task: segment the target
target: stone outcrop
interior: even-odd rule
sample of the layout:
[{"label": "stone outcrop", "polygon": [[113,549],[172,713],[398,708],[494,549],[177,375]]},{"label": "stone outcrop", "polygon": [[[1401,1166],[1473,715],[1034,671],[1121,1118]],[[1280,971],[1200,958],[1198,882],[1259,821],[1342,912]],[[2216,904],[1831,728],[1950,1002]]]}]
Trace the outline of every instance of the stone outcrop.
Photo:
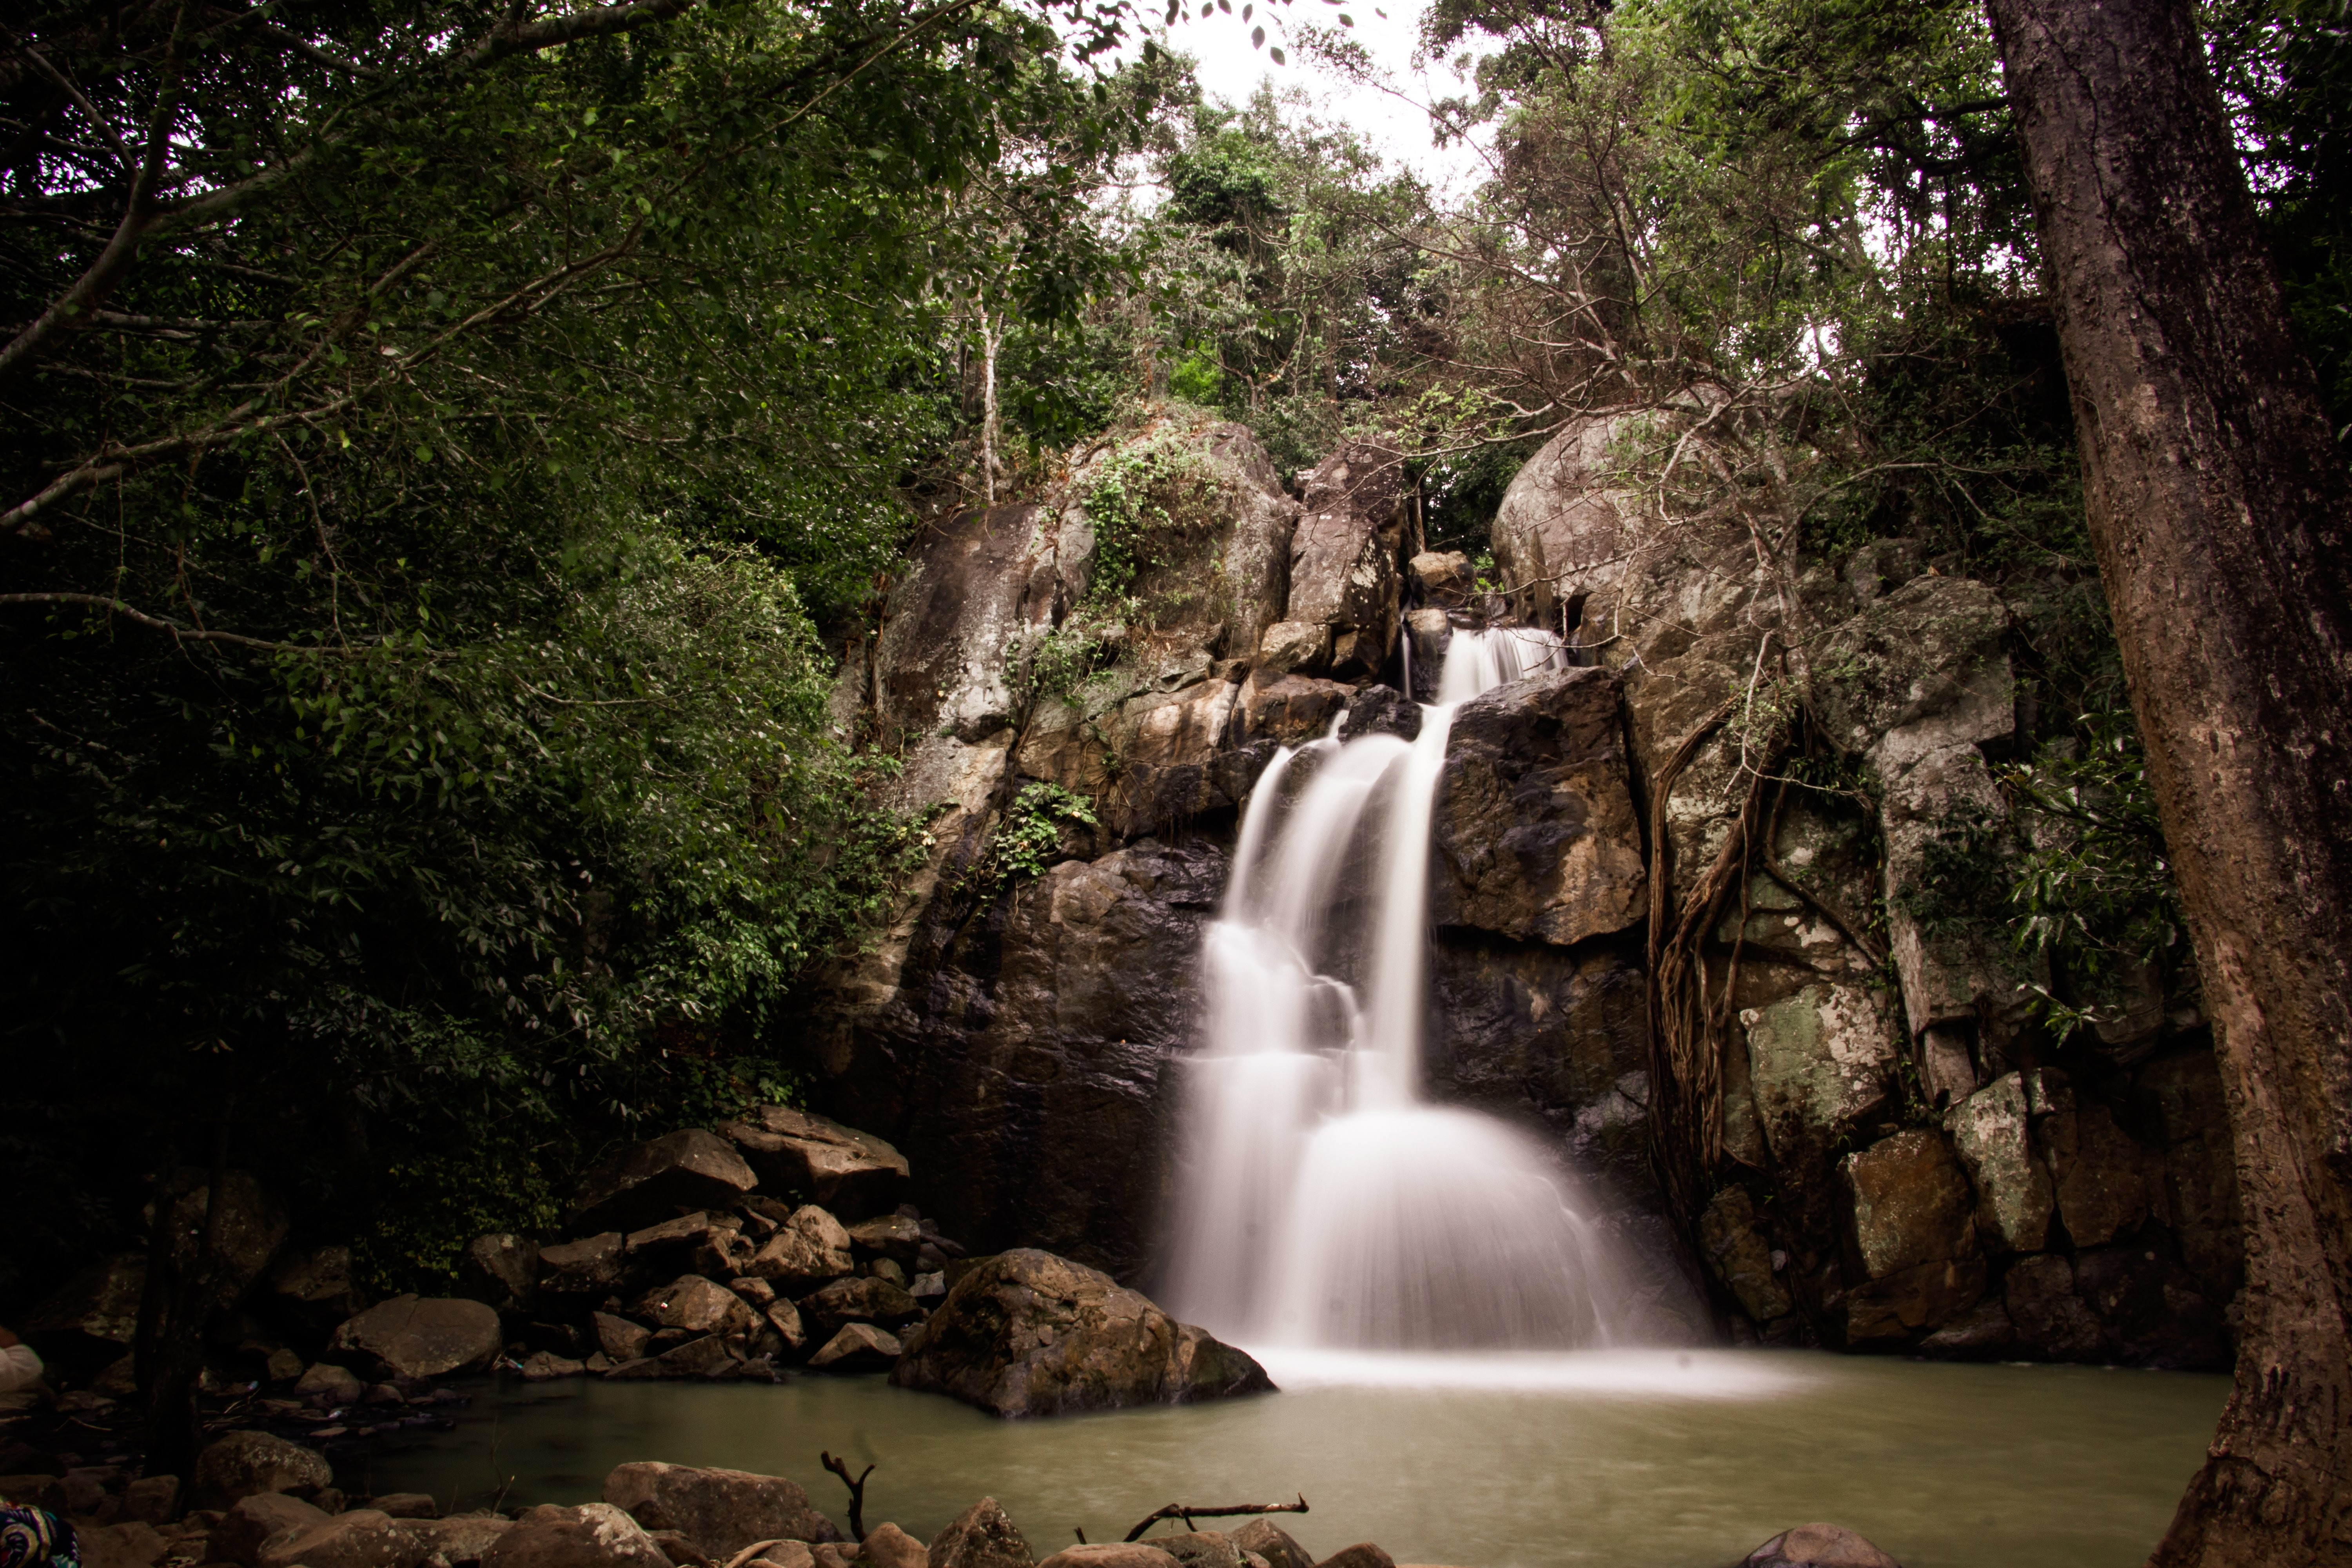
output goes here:
[{"label": "stone outcrop", "polygon": [[1157,1404],[1181,1404],[1272,1390],[1273,1385],[1256,1362],[1195,1328],[1177,1323],[1145,1298],[1099,1272],[1035,1249],[1019,1249],[981,1261],[963,1274],[929,1321],[912,1334],[891,1378],[898,1386],[945,1393],[1003,1417],[1026,1417]]},{"label": "stone outcrop", "polygon": [[758,1183],[753,1171],[726,1141],[703,1129],[685,1129],[631,1147],[584,1176],[573,1199],[571,1221],[575,1229],[638,1229],[671,1218],[680,1209],[722,1206],[738,1199]]},{"label": "stone outcrop", "polygon": [[842,1219],[857,1221],[886,1213],[905,1197],[909,1169],[907,1159],[885,1140],[813,1113],[782,1106],[762,1107],[719,1129],[741,1152],[765,1192],[796,1195]]},{"label": "stone outcrop", "polygon": [[1376,442],[1349,441],[1303,478],[1303,511],[1291,543],[1290,582],[1286,620],[1292,623],[1320,623],[1333,628],[1329,669],[1339,679],[1377,679],[1395,646],[1402,590],[1399,552],[1403,532],[1402,453]]}]

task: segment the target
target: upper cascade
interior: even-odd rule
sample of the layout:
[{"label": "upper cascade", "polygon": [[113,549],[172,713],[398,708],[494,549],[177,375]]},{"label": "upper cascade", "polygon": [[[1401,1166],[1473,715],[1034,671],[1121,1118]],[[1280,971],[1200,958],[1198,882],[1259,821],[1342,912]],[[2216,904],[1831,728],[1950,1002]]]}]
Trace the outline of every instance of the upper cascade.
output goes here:
[{"label": "upper cascade", "polygon": [[1547,632],[1513,628],[1456,633],[1441,676],[1444,702],[1424,708],[1414,741],[1378,733],[1279,750],[1248,801],[1224,906],[1203,937],[1206,1047],[1192,1064],[1167,1295],[1181,1314],[1239,1342],[1332,1350],[1560,1349],[1623,1340],[1622,1283],[1588,1217],[1591,1206],[1571,1176],[1531,1138],[1496,1118],[1422,1100],[1431,813],[1457,703],[1565,658],[1560,638]]}]

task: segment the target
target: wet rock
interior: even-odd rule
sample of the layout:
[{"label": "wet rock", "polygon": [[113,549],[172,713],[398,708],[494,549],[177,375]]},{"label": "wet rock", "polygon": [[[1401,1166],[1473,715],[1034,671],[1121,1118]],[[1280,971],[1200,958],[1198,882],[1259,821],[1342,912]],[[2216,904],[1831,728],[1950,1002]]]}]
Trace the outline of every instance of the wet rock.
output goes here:
[{"label": "wet rock", "polygon": [[2105,1335],[2095,1316],[2075,1293],[2073,1266],[2064,1257],[2045,1254],[2021,1258],[2011,1267],[2003,1281],[2004,1303],[2021,1345],[2054,1361],[2099,1360],[2106,1349]]},{"label": "wet rock", "polygon": [[1843,1159],[1839,1173],[1848,1196],[1852,1244],[1864,1269],[1874,1280],[1924,1263],[1945,1261],[1974,1254],[1973,1201],[1967,1180],[1948,1145],[1936,1132],[1911,1128]]},{"label": "wet rock", "polygon": [[1396,1568],[1392,1558],[1382,1549],[1371,1542],[1361,1542],[1342,1549],[1321,1562],[1318,1568]]},{"label": "wet rock", "polygon": [[1177,1568],[1176,1560],[1155,1545],[1140,1542],[1133,1542],[1082,1544],[1066,1548],[1045,1558],[1037,1568]]},{"label": "wet rock", "polygon": [[986,1497],[960,1515],[929,1542],[927,1568],[1034,1568],[1034,1556],[1025,1539],[993,1497]]},{"label": "wet rock", "polygon": [[442,1519],[412,1521],[409,1528],[426,1542],[430,1554],[444,1558],[456,1568],[481,1562],[502,1536],[514,1526],[512,1521],[485,1513],[467,1513]]},{"label": "wet rock", "polygon": [[808,1342],[808,1331],[795,1304],[789,1300],[781,1299],[770,1304],[763,1315],[787,1348],[795,1352],[804,1348]]},{"label": "wet rock", "polygon": [[543,1349],[534,1352],[521,1363],[519,1373],[526,1382],[541,1382],[581,1375],[587,1370],[583,1360],[563,1356]]},{"label": "wet rock", "polygon": [[876,1217],[847,1228],[854,1249],[892,1260],[903,1267],[912,1267],[922,1244],[922,1230],[917,1220],[895,1213]]},{"label": "wet rock", "polygon": [[1834,1524],[1812,1523],[1799,1526],[1769,1540],[1742,1559],[1742,1568],[1902,1568],[1896,1560],[1854,1531]]},{"label": "wet rock", "polygon": [[2222,1313],[2198,1288],[2196,1279],[2160,1247],[2135,1244],[2084,1251],[2074,1259],[2075,1292],[2100,1321],[2117,1358],[2129,1364],[2174,1370],[2229,1368],[2231,1359]]},{"label": "wet rock", "polygon": [[1183,1568],[1244,1568],[1244,1558],[1225,1533],[1212,1530],[1171,1533],[1151,1537],[1149,1542],[1176,1559]]},{"label": "wet rock", "polygon": [[620,1465],[607,1476],[603,1491],[604,1501],[627,1511],[637,1522],[650,1529],[678,1531],[714,1562],[725,1563],[755,1542],[778,1539],[812,1542],[837,1542],[843,1538],[831,1521],[814,1508],[803,1488],[785,1478],[734,1470],[645,1462]]},{"label": "wet rock", "polygon": [[2076,1109],[2042,1117],[2036,1131],[2054,1180],[2057,1210],[2070,1237],[2078,1247],[2101,1247],[2135,1229],[2147,1217],[2148,1206],[2142,1154],[2137,1145],[2117,1126],[2111,1111],[2102,1103],[2088,1100]]},{"label": "wet rock", "polygon": [[124,1253],[108,1258],[71,1276],[62,1287],[34,1309],[18,1326],[18,1331],[44,1358],[68,1373],[90,1373],[120,1358],[133,1342],[146,1275],[145,1257],[138,1253]]},{"label": "wet rock", "polygon": [[662,1351],[655,1359],[663,1376],[705,1376],[733,1371],[735,1364],[745,1358],[742,1350],[723,1335],[708,1334],[693,1337]]},{"label": "wet rock", "polygon": [[1241,742],[1264,742],[1297,747],[1327,735],[1352,694],[1352,689],[1338,682],[1312,679],[1301,674],[1282,675],[1262,668],[1252,671],[1243,684],[1236,713],[1235,739]]},{"label": "wet rock", "polygon": [[2021,1076],[2011,1072],[1953,1107],[1947,1119],[1954,1146],[1979,1194],[1978,1228],[1990,1251],[2035,1252],[2045,1245],[2054,1201],[2050,1176],[2032,1149],[2026,1100]]},{"label": "wet rock", "polygon": [[841,1279],[801,1299],[797,1304],[803,1318],[815,1336],[829,1337],[845,1323],[864,1321],[895,1325],[919,1315],[921,1310],[905,1289],[881,1278],[864,1277]]},{"label": "wet rock", "polygon": [[783,1107],[760,1107],[721,1129],[740,1150],[768,1192],[797,1194],[839,1217],[853,1222],[887,1212],[904,1198],[908,1174],[908,1160],[885,1140],[817,1115]]},{"label": "wet rock", "polygon": [[1433,919],[1439,924],[1468,926],[1566,945],[1626,927],[1646,914],[1646,875],[1626,772],[1616,676],[1600,668],[1575,668],[1541,674],[1472,699],[1456,711],[1448,741],[1432,834],[1438,868],[1431,890]]},{"label": "wet rock", "polygon": [[855,1371],[877,1370],[895,1364],[904,1352],[903,1340],[871,1322],[850,1322],[838,1329],[809,1359],[807,1363],[812,1370]]},{"label": "wet rock", "polygon": [[1230,1539],[1237,1550],[1262,1557],[1270,1568],[1316,1568],[1312,1554],[1270,1519],[1261,1517],[1251,1521],[1231,1532]]},{"label": "wet rock", "polygon": [[1423,718],[1421,707],[1394,689],[1384,685],[1372,685],[1357,691],[1348,700],[1339,733],[1343,742],[1369,734],[1387,734],[1410,742],[1420,734]]},{"label": "wet rock", "polygon": [[2001,1300],[1993,1298],[1982,1300],[1922,1340],[1917,1346],[1918,1354],[1933,1359],[1968,1361],[1997,1359],[2011,1353],[2016,1342],[2016,1332]]},{"label": "wet rock", "polygon": [[1715,1195],[1698,1222],[1697,1237],[1704,1256],[1720,1281],[1732,1293],[1748,1317],[1760,1324],[1793,1311],[1795,1303],[1774,1272],[1771,1247],[1760,1232],[1753,1198],[1744,1186],[1725,1187]]},{"label": "wet rock", "polygon": [[329,1345],[332,1352],[363,1357],[382,1376],[403,1378],[435,1377],[484,1370],[496,1359],[503,1342],[498,1312],[479,1301],[453,1299],[425,1299],[405,1294],[372,1308],[339,1327]]},{"label": "wet rock", "polygon": [[529,1314],[537,1305],[539,1250],[519,1235],[500,1233],[480,1236],[468,1244],[459,1258],[459,1294],[485,1302],[502,1314]]},{"label": "wet rock", "polygon": [[574,1196],[571,1220],[575,1228],[639,1229],[672,1217],[681,1209],[725,1207],[758,1184],[753,1171],[728,1141],[702,1129],[684,1129],[632,1147],[597,1167],[583,1178]]},{"label": "wet rock", "polygon": [[1440,552],[1424,552],[1412,557],[1407,564],[1408,575],[1419,588],[1425,604],[1441,608],[1466,608],[1476,591],[1475,574],[1468,556],[1460,551]]},{"label": "wet rock", "polygon": [[646,1293],[632,1309],[635,1319],[660,1328],[679,1329],[694,1334],[747,1334],[757,1329],[761,1317],[730,1290],[701,1276],[687,1275]]},{"label": "wet rock", "polygon": [[414,1521],[436,1519],[439,1513],[437,1505],[429,1494],[418,1492],[399,1492],[375,1496],[368,1500],[367,1506],[394,1519]]},{"label": "wet rock", "polygon": [[636,1520],[610,1503],[592,1503],[574,1508],[545,1504],[525,1510],[481,1556],[482,1568],[670,1568],[670,1564]]},{"label": "wet rock", "polygon": [[230,1433],[204,1448],[189,1479],[191,1505],[198,1509],[228,1509],[243,1499],[257,1494],[324,1488],[332,1483],[332,1468],[320,1453],[258,1430]]},{"label": "wet rock", "polygon": [[642,1356],[652,1332],[638,1323],[611,1313],[597,1311],[591,1315],[591,1328],[600,1350],[616,1363],[631,1361]]},{"label": "wet rock", "polygon": [[1034,1249],[1019,1249],[981,1261],[959,1278],[931,1318],[911,1335],[891,1381],[899,1386],[945,1393],[1002,1416],[1016,1417],[1152,1404],[1175,1404],[1272,1390],[1272,1383],[1254,1360],[1196,1329],[1177,1323],[1138,1292],[1119,1287],[1105,1274]]},{"label": "wet rock", "polygon": [[850,1273],[856,1266],[847,1230],[825,1209],[811,1205],[801,1207],[763,1243],[744,1268],[747,1275],[766,1279],[782,1290],[791,1291]]},{"label": "wet rock", "polygon": [[256,1568],[418,1568],[430,1551],[422,1535],[403,1522],[373,1509],[360,1508],[274,1537],[261,1546],[256,1559]]},{"label": "wet rock", "polygon": [[354,1279],[350,1247],[331,1245],[312,1249],[289,1249],[280,1253],[268,1270],[268,1314],[304,1338],[306,1344],[314,1346],[336,1325],[370,1304]]},{"label": "wet rock", "polygon": [[297,1398],[314,1399],[329,1407],[357,1404],[365,1395],[366,1386],[358,1376],[343,1367],[324,1362],[315,1364],[306,1371],[296,1383],[291,1392]]},{"label": "wet rock", "polygon": [[1330,625],[1318,621],[1285,621],[1268,626],[1257,651],[1256,668],[1270,678],[1295,673],[1307,676],[1318,675],[1329,666],[1332,635]]},{"label": "wet rock", "polygon": [[249,1568],[258,1568],[263,1546],[281,1536],[288,1536],[324,1521],[331,1516],[308,1501],[274,1492],[259,1492],[242,1497],[228,1508],[211,1535],[211,1549],[215,1557]]},{"label": "wet rock", "polygon": [[622,1283],[625,1237],[620,1231],[608,1231],[570,1242],[541,1247],[539,1254],[540,1289],[550,1295],[602,1298],[614,1292]]},{"label": "wet rock", "polygon": [[885,1521],[869,1532],[860,1546],[858,1560],[873,1568],[928,1568],[928,1552],[925,1545],[909,1535],[894,1523]]},{"label": "wet rock", "polygon": [[114,1524],[77,1527],[76,1533],[83,1568],[152,1568],[163,1558],[172,1544],[152,1527],[138,1521]]},{"label": "wet rock", "polygon": [[1450,616],[1443,610],[1426,608],[1409,611],[1405,616],[1406,633],[1412,654],[1412,689],[1408,694],[1417,701],[1434,702],[1440,688],[1444,663],[1451,646],[1453,630]]}]

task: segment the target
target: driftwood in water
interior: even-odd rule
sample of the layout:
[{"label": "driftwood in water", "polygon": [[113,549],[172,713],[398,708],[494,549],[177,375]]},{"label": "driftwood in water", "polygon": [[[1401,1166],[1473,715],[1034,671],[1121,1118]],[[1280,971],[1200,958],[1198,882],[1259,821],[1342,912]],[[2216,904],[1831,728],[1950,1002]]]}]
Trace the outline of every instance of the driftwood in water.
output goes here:
[{"label": "driftwood in water", "polygon": [[866,1534],[862,1515],[865,1482],[876,1466],[870,1462],[862,1472],[853,1479],[844,1460],[825,1451],[820,1451],[823,1467],[839,1477],[850,1491],[849,1513],[853,1540],[863,1542]]},{"label": "driftwood in water", "polygon": [[1171,1504],[1157,1510],[1133,1527],[1124,1539],[1130,1543],[1139,1540],[1151,1525],[1164,1519],[1181,1518],[1189,1530],[1192,1527],[1195,1516],[1210,1518],[1308,1512],[1308,1506],[1302,1493],[1295,1503],[1257,1504],[1213,1507]]}]

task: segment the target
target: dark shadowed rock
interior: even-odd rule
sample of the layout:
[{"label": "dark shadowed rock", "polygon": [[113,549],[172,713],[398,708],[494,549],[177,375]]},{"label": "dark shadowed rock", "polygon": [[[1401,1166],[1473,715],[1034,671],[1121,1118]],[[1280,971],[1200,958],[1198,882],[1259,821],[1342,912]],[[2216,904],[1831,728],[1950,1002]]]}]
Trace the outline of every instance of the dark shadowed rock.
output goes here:
[{"label": "dark shadowed rock", "polygon": [[1236,710],[1234,739],[1239,743],[1262,741],[1296,747],[1328,734],[1333,721],[1346,706],[1352,689],[1342,684],[1298,674],[1285,674],[1260,668],[1244,679]]},{"label": "dark shadowed rock", "polygon": [[1172,1404],[1268,1391],[1274,1387],[1255,1361],[1190,1326],[1178,1324],[1139,1293],[1118,1286],[1107,1275],[1035,1249],[1018,1249],[984,1260],[961,1276],[929,1321],[912,1334],[891,1380],[899,1386],[945,1393],[1002,1416],[1019,1417],[1154,1404]]},{"label": "dark shadowed rock", "polygon": [[456,1568],[480,1562],[502,1536],[513,1527],[513,1521],[487,1513],[468,1513],[434,1520],[411,1521],[410,1528],[426,1542],[432,1553],[443,1557]]},{"label": "dark shadowed rock", "polygon": [[146,1258],[138,1252],[111,1256],[79,1271],[27,1315],[17,1330],[46,1359],[70,1372],[93,1372],[121,1357],[133,1342],[146,1274]]},{"label": "dark shadowed rock", "polygon": [[723,1333],[748,1334],[758,1328],[761,1317],[733,1291],[700,1276],[688,1275],[646,1293],[633,1307],[633,1315],[639,1321],[660,1328],[679,1329],[697,1334]]},{"label": "dark shadowed rock", "polygon": [[1422,708],[1395,689],[1383,685],[1372,685],[1357,691],[1347,702],[1339,734],[1343,742],[1368,734],[1388,734],[1409,742],[1419,736],[1423,721]]},{"label": "dark shadowed rock", "polygon": [[829,1211],[810,1204],[798,1209],[765,1240],[744,1267],[746,1276],[766,1279],[777,1289],[791,1292],[850,1273],[856,1265],[847,1231]]},{"label": "dark shadowed rock", "polygon": [[100,1526],[86,1522],[75,1530],[83,1568],[155,1568],[172,1545],[153,1526],[136,1521]]},{"label": "dark shadowed rock", "polygon": [[758,1174],[764,1191],[796,1195],[853,1222],[887,1212],[905,1197],[908,1162],[886,1140],[818,1115],[784,1107],[760,1107],[721,1128]]},{"label": "dark shadowed rock", "polygon": [[633,1321],[598,1310],[591,1315],[591,1329],[602,1352],[616,1363],[629,1362],[642,1356],[651,1337],[651,1331]]},{"label": "dark shadowed rock", "polygon": [[1432,916],[1438,923],[1476,927],[1521,940],[1534,938],[1563,945],[1624,928],[1646,914],[1646,871],[1626,771],[1615,674],[1597,668],[1550,671],[1496,689],[1460,706],[1449,735],[1433,832],[1438,871],[1432,887]]},{"label": "dark shadowed rock", "polygon": [[1741,1568],[1902,1568],[1895,1559],[1854,1531],[1832,1524],[1813,1523],[1798,1526],[1760,1545],[1741,1561]]},{"label": "dark shadowed rock", "polygon": [[916,1220],[894,1212],[847,1227],[853,1247],[862,1253],[888,1258],[906,1268],[914,1266],[922,1243],[921,1226]]},{"label": "dark shadowed rock", "polygon": [[880,1278],[856,1277],[841,1279],[801,1299],[797,1305],[813,1335],[827,1339],[844,1324],[859,1321],[898,1325],[915,1316],[921,1310],[912,1296],[901,1287]]},{"label": "dark shadowed rock", "polygon": [[1192,1531],[1152,1536],[1149,1542],[1175,1558],[1183,1568],[1245,1568],[1244,1556],[1227,1534],[1214,1531]]},{"label": "dark shadowed rock", "polygon": [[331,1352],[364,1357],[381,1375],[388,1377],[432,1377],[484,1370],[495,1359],[502,1344],[499,1314],[486,1304],[475,1300],[401,1296],[373,1308],[338,1327],[331,1342]]},{"label": "dark shadowed rock", "polygon": [[482,1556],[483,1568],[671,1568],[668,1561],[635,1518],[610,1503],[592,1503],[574,1508],[542,1505],[525,1510]]},{"label": "dark shadowed rock", "polygon": [[1985,1272],[1976,1241],[1973,1196],[1958,1163],[1938,1133],[1912,1128],[1843,1159],[1840,1166],[1841,1183],[1849,1201],[1845,1225],[1848,1253],[1866,1282],[1848,1292],[1845,1302],[1847,1341],[1856,1344],[1900,1338],[1936,1328],[1975,1304],[1983,1292]]},{"label": "dark shadowed rock", "polygon": [[2089,1360],[2103,1357],[2106,1348],[2105,1335],[2096,1317],[2075,1293],[2074,1267],[2065,1257],[2047,1254],[2021,1258],[2011,1267],[2003,1281],[2004,1302],[2021,1347],[2053,1360]]},{"label": "dark shadowed rock", "polygon": [[1321,1562],[1318,1568],[1395,1568],[1394,1561],[1385,1551],[1374,1543],[1361,1542],[1342,1549]]},{"label": "dark shadowed rock", "polygon": [[754,1542],[781,1539],[816,1543],[843,1539],[832,1521],[814,1508],[803,1488],[785,1478],[720,1468],[703,1468],[650,1462],[620,1465],[606,1477],[604,1500],[625,1510],[646,1528],[679,1531],[713,1562],[724,1563]]},{"label": "dark shadowed rock", "polygon": [[232,1432],[211,1444],[200,1454],[190,1479],[190,1505],[199,1509],[228,1509],[244,1497],[331,1486],[333,1470],[325,1458],[315,1451],[261,1431]]},{"label": "dark shadowed rock", "polygon": [[536,1304],[538,1287],[538,1249],[523,1238],[513,1234],[489,1234],[477,1237],[465,1247],[459,1260],[459,1294],[486,1303],[501,1313],[529,1313]]},{"label": "dark shadowed rock", "polygon": [[607,1231],[583,1238],[542,1247],[539,1253],[540,1276],[539,1288],[549,1295],[602,1298],[617,1289],[622,1280],[625,1237],[620,1231]]},{"label": "dark shadowed rock", "polygon": [[255,1568],[418,1568],[431,1549],[424,1537],[406,1523],[373,1509],[360,1508],[271,1538],[259,1549]]},{"label": "dark shadowed rock", "polygon": [[263,1547],[276,1538],[300,1531],[324,1521],[330,1516],[310,1503],[290,1496],[267,1491],[246,1496],[228,1508],[211,1535],[211,1553],[217,1560],[237,1563],[246,1568],[257,1568]]},{"label": "dark shadowed rock", "polygon": [[268,1270],[268,1291],[261,1310],[312,1345],[317,1343],[338,1324],[370,1304],[354,1278],[350,1247],[331,1246],[310,1249],[289,1248],[282,1251]]},{"label": "dark shadowed rock", "polygon": [[1261,1517],[1251,1521],[1231,1532],[1230,1539],[1237,1549],[1264,1558],[1270,1568],[1315,1568],[1314,1558],[1305,1548],[1272,1520]]},{"label": "dark shadowed rock", "polygon": [[962,1513],[932,1539],[929,1546],[927,1568],[1035,1568],[1034,1553],[1017,1527],[992,1497],[984,1498]]},{"label": "dark shadowed rock", "polygon": [[897,1336],[871,1322],[850,1322],[838,1329],[807,1361],[811,1370],[847,1372],[877,1370],[895,1364],[903,1353],[903,1342]]},{"label": "dark shadowed rock", "polygon": [[753,1172],[728,1141],[702,1129],[687,1129],[634,1146],[597,1167],[583,1178],[572,1202],[572,1223],[575,1228],[636,1230],[670,1218],[680,1209],[719,1208],[734,1203],[757,1184]]},{"label": "dark shadowed rock", "polygon": [[1063,1549],[1044,1560],[1037,1568],[1178,1568],[1175,1558],[1147,1542],[1082,1544]]}]

